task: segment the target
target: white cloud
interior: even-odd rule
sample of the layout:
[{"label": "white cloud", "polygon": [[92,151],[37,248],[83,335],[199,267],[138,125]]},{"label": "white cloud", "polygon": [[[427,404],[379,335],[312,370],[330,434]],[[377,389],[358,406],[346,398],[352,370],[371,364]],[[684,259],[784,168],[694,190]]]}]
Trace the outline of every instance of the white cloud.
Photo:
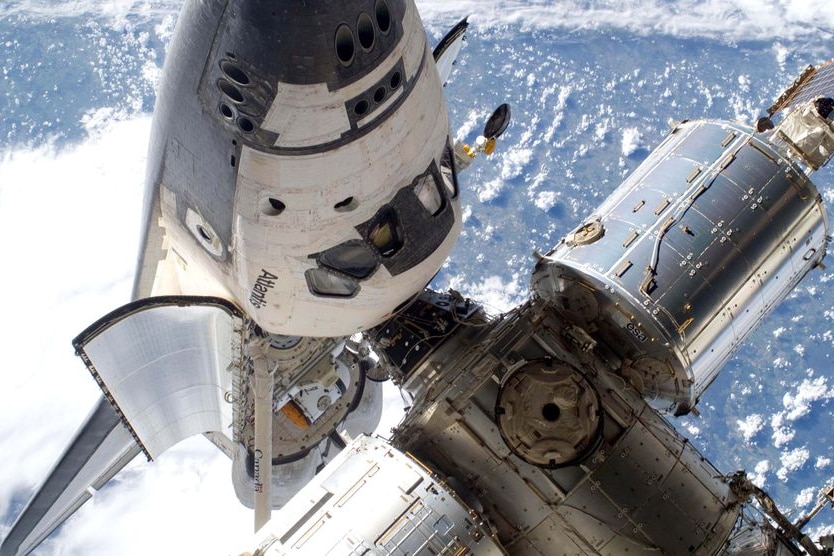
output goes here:
[{"label": "white cloud", "polygon": [[171,0],[155,0],[151,2],[144,0],[109,0],[105,2],[100,2],[96,0],[78,0],[70,3],[66,2],[54,3],[48,0],[23,0],[18,2],[10,2],[0,5],[0,16],[7,16],[17,14],[27,14],[31,16],[44,18],[75,17],[86,14],[93,14],[110,19],[114,25],[122,22],[129,15],[136,17],[152,19],[161,19],[167,15],[177,14],[182,4]]},{"label": "white cloud", "polygon": [[764,420],[760,414],[753,414],[746,417],[745,419],[736,421],[738,427],[746,443],[750,443],[755,436],[764,426]]},{"label": "white cloud", "polygon": [[253,513],[241,505],[233,492],[229,460],[204,438],[195,437],[176,446],[148,465],[138,458],[114,480],[112,486],[99,492],[76,515],[59,534],[46,543],[45,550],[59,554],[115,554],[136,555],[152,553],[190,554],[194,553],[235,554],[242,550],[253,531]]},{"label": "white cloud", "polygon": [[504,180],[497,178],[492,180],[485,182],[478,188],[477,195],[479,202],[488,202],[498,197],[503,189],[504,185]]},{"label": "white cloud", "polygon": [[636,128],[630,127],[623,130],[622,134],[621,151],[623,156],[628,157],[642,147],[642,133]]},{"label": "white cloud", "polygon": [[786,481],[790,472],[801,469],[809,459],[810,455],[809,451],[806,448],[803,447],[783,452],[780,456],[780,461],[782,465],[776,472],[777,477],[782,481]]},{"label": "white cloud", "polygon": [[610,0],[582,4],[582,10],[571,0],[538,1],[508,0],[486,3],[473,0],[457,0],[451,4],[442,0],[420,0],[417,4],[425,20],[454,20],[466,14],[473,14],[471,20],[479,26],[517,24],[525,28],[555,28],[569,30],[600,29],[617,29],[644,35],[655,34],[689,37],[697,36],[721,40],[758,39],[772,41],[776,39],[794,39],[811,35],[817,28],[834,28],[834,15],[824,2],[768,0],[750,2],[743,0],[679,0],[671,2],[660,0],[617,2]]},{"label": "white cloud", "polygon": [[700,427],[689,421],[682,424],[692,438],[696,438],[700,435],[701,431]]},{"label": "white cloud", "polygon": [[818,489],[814,487],[809,487],[801,490],[799,494],[795,497],[795,505],[800,508],[806,506],[815,500],[817,491]]},{"label": "white cloud", "polygon": [[0,272],[0,287],[4,316],[13,318],[4,333],[4,363],[0,369],[6,395],[3,402],[5,418],[0,419],[0,450],[28,464],[24,466],[0,465],[0,514],[14,492],[31,488],[44,477],[67,440],[92,407],[99,391],[80,360],[72,355],[71,339],[97,318],[129,300],[136,255],[149,118],[142,118],[110,124],[106,135],[59,153],[52,148],[6,151],[0,164],[0,234],[4,239],[4,256],[14,264],[15,272]]},{"label": "white cloud", "polygon": [[807,378],[800,383],[795,392],[788,392],[783,395],[783,404],[786,410],[785,418],[790,421],[794,421],[809,413],[812,403],[821,400],[826,400],[834,398],[834,388],[828,388],[827,377],[821,376],[812,380]]},{"label": "white cloud", "polygon": [[778,449],[793,439],[795,435],[795,431],[791,428],[784,425],[785,412],[778,412],[771,416],[771,426],[773,430],[772,438],[774,446]]},{"label": "white cloud", "polygon": [[488,313],[506,312],[523,301],[527,294],[527,288],[521,284],[519,274],[514,274],[509,282],[505,282],[500,276],[495,275],[488,277],[477,283],[466,282],[464,276],[455,276],[450,279],[448,287],[457,290],[465,296],[474,299],[479,303],[483,304]]},{"label": "white cloud", "polygon": [[[482,27],[518,24],[523,28],[576,30],[599,29],[617,29],[643,35],[658,34],[686,37],[704,37],[721,40],[788,40],[806,37],[820,29],[834,28],[834,15],[824,2],[809,2],[805,0],[764,0],[757,2],[742,0],[679,0],[671,2],[660,0],[618,2],[607,0],[579,5],[571,0],[506,0],[490,2],[471,0],[420,0],[416,3],[424,20],[430,27],[455,21],[471,13],[470,21]],[[53,18],[93,14],[111,19],[113,25],[123,24],[127,17],[160,20],[171,17],[179,11],[181,3],[170,0],[112,0],[103,3],[96,0],[80,0],[69,3],[56,3],[46,0],[24,0],[0,5],[0,17],[22,14],[30,17]]]},{"label": "white cloud", "polygon": [[537,194],[534,202],[536,207],[546,212],[550,210],[557,204],[558,200],[558,195],[553,191],[542,191]]},{"label": "white cloud", "polygon": [[[480,131],[489,115],[488,113],[472,109],[467,112],[466,119],[457,127],[455,137],[457,142],[458,141],[473,143],[475,138]],[[478,129],[477,133],[474,132]]]},{"label": "white cloud", "polygon": [[471,205],[465,205],[462,209],[462,216],[461,218],[464,223],[471,217],[472,213],[472,209]]},{"label": "white cloud", "polygon": [[505,152],[502,158],[501,179],[508,180],[520,176],[526,166],[532,158],[533,150],[528,148],[514,148]]},{"label": "white cloud", "polygon": [[752,483],[761,488],[765,487],[766,481],[766,474],[772,469],[768,460],[761,460],[756,464],[752,473],[748,473],[748,477]]}]

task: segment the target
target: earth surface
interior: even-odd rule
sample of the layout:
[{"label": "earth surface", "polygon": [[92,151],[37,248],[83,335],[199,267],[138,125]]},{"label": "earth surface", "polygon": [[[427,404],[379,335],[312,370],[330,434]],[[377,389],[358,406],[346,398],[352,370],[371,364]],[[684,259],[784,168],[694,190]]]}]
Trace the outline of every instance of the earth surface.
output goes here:
[{"label": "earth surface", "polygon": [[[834,58],[834,15],[822,3],[681,1],[660,3],[518,2],[450,2],[418,1],[432,45],[459,19],[471,13],[468,39],[446,92],[456,138],[472,141],[492,109],[502,102],[511,103],[513,120],[492,158],[480,160],[461,178],[465,223],[455,250],[432,285],[436,289],[455,288],[498,313],[526,299],[533,251],[547,251],[609,195],[667,134],[672,120],[708,118],[753,122],[806,65]],[[178,2],[126,0],[105,3],[12,1],[0,7],[0,110],[0,235],[5,253],[0,285],[3,317],[0,422],[0,533],[2,537],[93,405],[98,389],[70,348],[70,339],[95,319],[129,299],[137,248],[145,156],[155,89],[177,15]],[[701,400],[700,414],[672,421],[723,473],[745,468],[795,520],[815,504],[818,489],[834,480],[833,415],[834,271],[814,270],[748,339]],[[43,554],[182,552],[234,553],[245,548],[251,531],[251,512],[239,505],[231,489],[229,461],[203,439],[197,437],[176,447],[151,464],[136,459],[41,548]],[[830,209],[834,204],[834,175],[825,167],[813,177]],[[834,510],[828,509],[809,525],[812,538],[834,530]],[[393,404],[386,419],[395,424],[399,409]]]}]

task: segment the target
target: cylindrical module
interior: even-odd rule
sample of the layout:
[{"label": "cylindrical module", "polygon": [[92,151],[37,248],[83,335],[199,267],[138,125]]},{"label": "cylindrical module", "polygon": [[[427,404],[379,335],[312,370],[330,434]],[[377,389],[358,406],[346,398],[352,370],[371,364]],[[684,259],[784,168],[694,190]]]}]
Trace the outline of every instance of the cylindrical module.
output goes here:
[{"label": "cylindrical module", "polygon": [[734,350],[759,323],[826,254],[828,221],[818,190],[799,167],[745,127],[725,122],[697,121],[678,125],[669,136],[602,205],[542,260],[533,275],[533,288],[536,294],[551,301],[559,312],[591,334],[622,376],[631,382],[656,407],[679,415],[689,412]]},{"label": "cylindrical module", "polygon": [[467,506],[449,486],[438,478],[422,463],[394,448],[382,439],[359,435],[333,461],[326,472],[320,473],[304,487],[256,537],[257,550],[248,553],[276,556],[294,554],[464,554],[498,556],[505,554],[478,512]]}]

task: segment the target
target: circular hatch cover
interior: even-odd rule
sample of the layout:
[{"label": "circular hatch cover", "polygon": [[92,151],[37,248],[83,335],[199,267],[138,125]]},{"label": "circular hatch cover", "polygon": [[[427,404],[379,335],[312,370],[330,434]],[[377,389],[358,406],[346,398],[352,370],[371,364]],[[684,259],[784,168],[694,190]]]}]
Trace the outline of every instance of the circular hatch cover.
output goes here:
[{"label": "circular hatch cover", "polygon": [[578,463],[590,454],[600,444],[602,429],[602,412],[599,394],[582,373],[565,363],[545,360],[531,362],[517,369],[502,385],[496,401],[495,416],[502,437],[510,449],[519,457],[529,463],[540,467],[555,468]]}]

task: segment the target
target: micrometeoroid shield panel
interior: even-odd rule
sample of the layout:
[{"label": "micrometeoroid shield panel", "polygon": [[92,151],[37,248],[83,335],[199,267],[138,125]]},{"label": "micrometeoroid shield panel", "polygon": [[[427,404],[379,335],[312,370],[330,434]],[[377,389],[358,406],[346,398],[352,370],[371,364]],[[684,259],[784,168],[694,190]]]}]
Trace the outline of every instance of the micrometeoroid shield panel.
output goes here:
[{"label": "micrometeoroid shield panel", "polygon": [[193,435],[213,431],[228,433],[232,422],[232,406],[225,399],[232,386],[232,372],[240,360],[240,341],[234,342],[240,335],[241,320],[224,306],[211,304],[183,306],[183,298],[178,298],[171,303],[160,302],[161,298],[150,298],[132,303],[105,316],[75,340],[76,348],[117,413],[149,458],[156,457],[178,442]]},{"label": "micrometeoroid shield panel", "polygon": [[248,551],[269,556],[328,554],[464,554],[499,556],[506,553],[493,538],[482,517],[432,474],[424,464],[389,445],[382,439],[359,435],[333,459],[326,470],[316,475],[257,535],[258,549]]},{"label": "micrometeoroid shield panel", "polygon": [[700,121],[681,124],[583,224],[567,237],[539,265],[533,277],[533,288],[577,324],[595,332],[594,336],[624,360],[618,372],[634,384],[657,407],[680,415],[688,412],[738,345],[825,255],[828,223],[819,193],[803,172],[768,144],[753,136],[748,129],[724,122]]}]

